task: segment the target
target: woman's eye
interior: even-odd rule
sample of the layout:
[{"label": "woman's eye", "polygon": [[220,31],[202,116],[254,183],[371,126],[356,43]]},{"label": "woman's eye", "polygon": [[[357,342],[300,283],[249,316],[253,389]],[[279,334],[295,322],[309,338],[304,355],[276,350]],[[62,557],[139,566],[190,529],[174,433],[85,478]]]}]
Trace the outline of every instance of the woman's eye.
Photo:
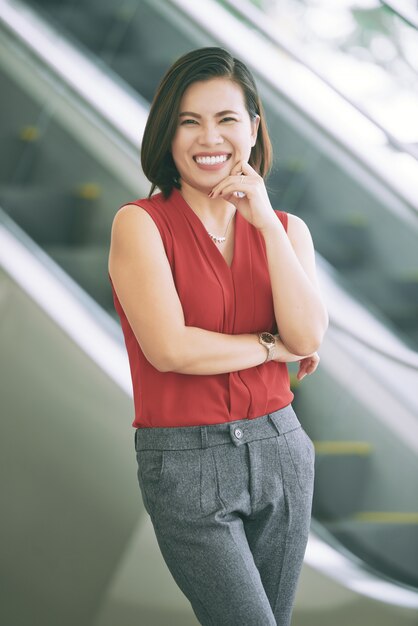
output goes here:
[{"label": "woman's eye", "polygon": [[[186,119],[181,122],[181,125],[192,125],[197,124],[197,121],[193,119]],[[236,118],[228,117],[226,117],[221,119],[221,122],[237,122],[238,120],[234,119]]]}]

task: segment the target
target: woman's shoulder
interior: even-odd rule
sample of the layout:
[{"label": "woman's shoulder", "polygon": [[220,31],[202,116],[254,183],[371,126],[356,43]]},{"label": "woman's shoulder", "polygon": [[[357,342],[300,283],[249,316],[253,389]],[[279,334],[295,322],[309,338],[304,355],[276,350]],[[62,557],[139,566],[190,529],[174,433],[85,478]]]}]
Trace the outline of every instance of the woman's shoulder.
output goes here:
[{"label": "woman's shoulder", "polygon": [[172,238],[170,225],[167,220],[167,217],[158,200],[159,193],[149,198],[142,198],[128,202],[120,206],[113,218],[111,229],[111,244],[116,244],[118,241],[125,245],[131,241],[133,247],[148,245],[151,241],[156,243],[156,237],[162,240],[167,254],[170,251]]},{"label": "woman's shoulder", "polygon": [[311,248],[313,246],[312,237],[308,226],[304,220],[298,216],[287,212],[287,233],[292,243],[300,246],[307,247]]},{"label": "woman's shoulder", "polygon": [[157,265],[163,254],[167,256],[170,250],[170,238],[167,234],[167,230],[150,208],[149,204],[141,200],[127,203],[121,206],[113,217],[111,228],[108,271],[110,275],[118,273],[118,267],[131,263],[136,264],[139,258],[152,258]]}]

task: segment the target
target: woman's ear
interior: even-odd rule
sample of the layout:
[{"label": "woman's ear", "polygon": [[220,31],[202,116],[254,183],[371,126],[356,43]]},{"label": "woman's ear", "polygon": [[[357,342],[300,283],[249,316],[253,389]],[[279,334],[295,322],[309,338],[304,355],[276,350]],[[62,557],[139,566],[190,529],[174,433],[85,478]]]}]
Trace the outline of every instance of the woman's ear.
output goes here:
[{"label": "woman's ear", "polygon": [[251,136],[252,134],[252,141],[251,146],[254,147],[256,143],[257,139],[257,135],[260,121],[260,115],[257,114],[251,121],[252,131]]}]

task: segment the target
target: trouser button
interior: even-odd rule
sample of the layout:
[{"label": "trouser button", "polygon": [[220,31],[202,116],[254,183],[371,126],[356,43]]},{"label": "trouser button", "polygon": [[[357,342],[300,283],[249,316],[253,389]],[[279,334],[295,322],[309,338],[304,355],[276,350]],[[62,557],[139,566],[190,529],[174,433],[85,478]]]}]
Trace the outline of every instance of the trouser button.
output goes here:
[{"label": "trouser button", "polygon": [[239,428],[235,428],[234,433],[234,434],[237,439],[241,439],[243,435],[243,431]]}]

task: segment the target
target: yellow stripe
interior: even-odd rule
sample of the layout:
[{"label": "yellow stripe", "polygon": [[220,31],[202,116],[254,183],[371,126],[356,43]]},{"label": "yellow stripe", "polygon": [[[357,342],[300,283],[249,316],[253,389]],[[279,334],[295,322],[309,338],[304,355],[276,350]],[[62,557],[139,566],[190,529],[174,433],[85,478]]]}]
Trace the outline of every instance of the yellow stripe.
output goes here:
[{"label": "yellow stripe", "polygon": [[406,524],[418,524],[418,512],[378,512],[380,511],[375,512],[361,512],[354,515],[353,518],[357,521],[368,522]]},{"label": "yellow stripe", "polygon": [[363,228],[369,225],[367,217],[361,213],[355,213],[353,212],[347,216],[346,220],[346,224]]},{"label": "yellow stripe", "polygon": [[26,125],[21,128],[19,132],[19,137],[24,141],[32,142],[30,141],[36,141],[40,136],[39,128],[35,126],[31,125]]},{"label": "yellow stripe", "polygon": [[368,442],[356,441],[314,441],[315,451],[319,454],[342,455],[367,455],[372,451],[372,446]]},{"label": "yellow stripe", "polygon": [[78,186],[77,195],[84,199],[91,200],[100,197],[101,193],[101,188],[99,184],[93,183],[85,183]]}]

